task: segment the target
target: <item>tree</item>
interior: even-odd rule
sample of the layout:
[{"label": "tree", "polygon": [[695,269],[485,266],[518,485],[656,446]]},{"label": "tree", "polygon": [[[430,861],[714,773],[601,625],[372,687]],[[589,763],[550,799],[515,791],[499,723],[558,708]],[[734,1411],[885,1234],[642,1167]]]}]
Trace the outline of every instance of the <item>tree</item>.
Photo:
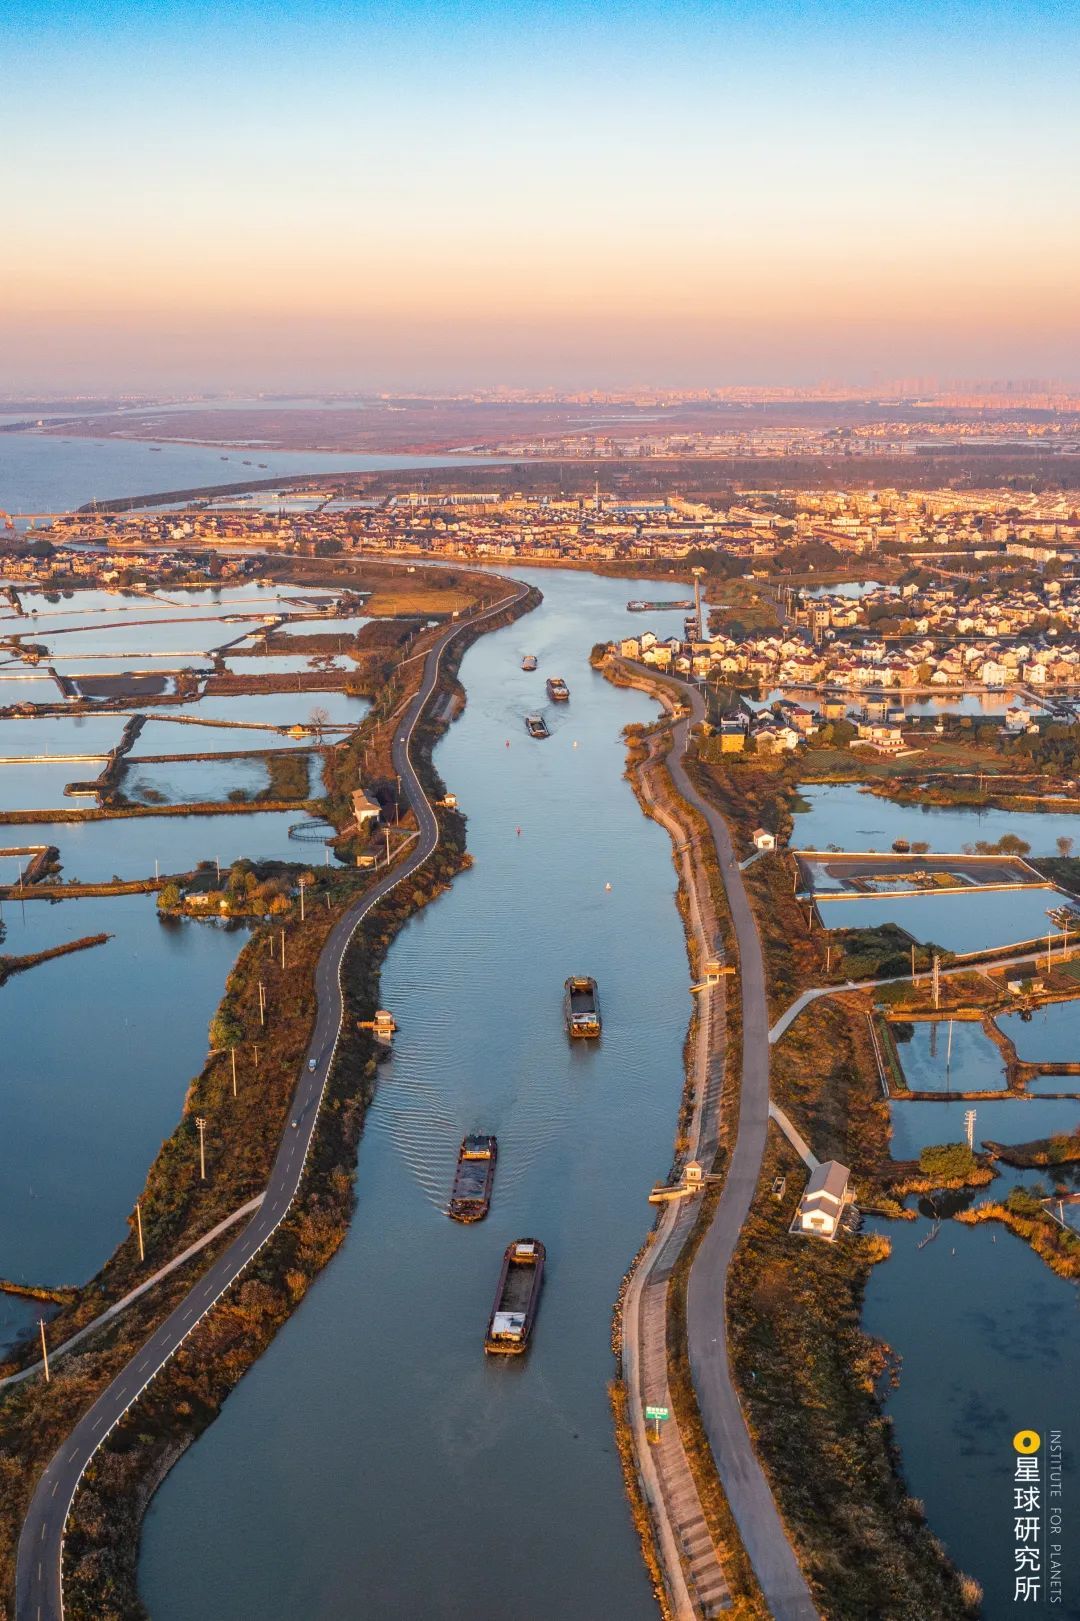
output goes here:
[{"label": "tree", "polygon": [[1056,843],[1058,854],[1062,859],[1068,859],[1072,854],[1074,843],[1074,839],[1070,836],[1062,835],[1057,838]]},{"label": "tree", "polygon": [[331,720],[328,710],[324,706],[316,705],[311,710],[309,716],[309,724],[321,740],[323,732]]},{"label": "tree", "polygon": [[976,1157],[964,1142],[927,1146],[920,1152],[919,1163],[921,1171],[928,1176],[946,1181],[967,1178],[977,1166]]},{"label": "tree", "polygon": [[238,1044],[243,1034],[243,1028],[233,1010],[224,1002],[210,1022],[209,1034],[212,1047],[216,1049],[228,1049]]},{"label": "tree", "polygon": [[181,903],[181,893],[177,884],[170,882],[165,885],[159,893],[157,905],[161,911],[170,911],[178,909]]}]

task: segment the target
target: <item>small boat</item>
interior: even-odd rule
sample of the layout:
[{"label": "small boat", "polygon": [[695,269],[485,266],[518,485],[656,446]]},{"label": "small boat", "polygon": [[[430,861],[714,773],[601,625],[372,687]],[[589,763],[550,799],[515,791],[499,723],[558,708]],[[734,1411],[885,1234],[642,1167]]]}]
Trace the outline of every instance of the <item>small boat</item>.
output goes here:
[{"label": "small boat", "polygon": [[528,714],[525,718],[525,726],[531,737],[538,739],[543,739],[549,737],[550,733],[544,717],[538,714]]},{"label": "small boat", "polygon": [[569,1037],[578,1039],[599,1037],[601,1033],[601,1018],[597,984],[594,978],[587,976],[571,976],[564,983],[564,1013]]},{"label": "small boat", "polygon": [[448,1212],[451,1218],[466,1224],[480,1220],[488,1213],[497,1157],[497,1138],[492,1135],[471,1134],[464,1137],[459,1152],[457,1167]]},{"label": "small boat", "polygon": [[523,671],[531,672],[536,670],[538,666],[538,661],[536,656],[532,655],[525,655],[522,660],[521,667]]},{"label": "small boat", "polygon": [[485,1352],[491,1354],[522,1354],[526,1349],[535,1319],[542,1285],[546,1254],[544,1245],[538,1240],[527,1238],[510,1243],[505,1251],[493,1308],[489,1320],[484,1344]]},{"label": "small boat", "polygon": [[546,687],[549,698],[554,702],[568,702],[570,697],[569,689],[562,677],[552,677],[547,680]]}]

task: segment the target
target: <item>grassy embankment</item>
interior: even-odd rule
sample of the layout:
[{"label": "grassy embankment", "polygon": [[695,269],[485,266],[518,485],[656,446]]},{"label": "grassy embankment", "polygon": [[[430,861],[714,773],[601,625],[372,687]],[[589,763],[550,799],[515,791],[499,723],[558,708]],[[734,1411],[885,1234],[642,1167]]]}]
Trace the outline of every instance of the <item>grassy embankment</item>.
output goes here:
[{"label": "grassy embankment", "polygon": [[[172,1462],[213,1417],[242,1372],[256,1359],[344,1237],[352,1204],[352,1164],[376,1068],[370,1037],[355,1028],[377,1006],[379,966],[397,930],[466,863],[463,819],[443,810],[441,845],[421,870],[384,900],[357,930],[346,959],[344,1032],[302,1191],[288,1218],[239,1284],[190,1338],[96,1458],[77,1500],[67,1539],[67,1615],[85,1620],[142,1615],[134,1580],[138,1524],[149,1496]],[[146,1275],[263,1187],[282,1131],[314,1016],[313,968],[330,927],[361,886],[356,872],[319,874],[304,925],[294,916],[257,932],[239,957],[215,1023],[238,1049],[240,1085],[233,1099],[230,1052],[213,1053],[187,1093],[184,1116],[152,1166],[141,1202],[148,1262],[141,1268],[130,1238],[50,1327],[54,1343],[79,1328]],[[145,1340],[231,1235],[225,1235],[195,1261],[167,1279],[55,1369],[51,1385],[35,1380],[8,1389],[0,1405],[0,1588],[11,1595],[18,1528],[37,1472],[96,1395]],[[419,773],[429,794],[441,796],[429,753],[443,725],[430,717],[414,733]],[[368,719],[368,747],[387,749],[396,709]],[[207,1184],[198,1182],[195,1114],[207,1118]],[[259,1025],[258,981],[268,986],[268,1024]],[[418,662],[401,682],[403,703],[423,668]],[[444,681],[450,688],[462,647],[448,657]],[[286,937],[286,967],[279,960],[282,927]]]},{"label": "grassy embankment", "polygon": [[26,971],[44,962],[106,943],[112,936],[107,933],[99,933],[94,935],[81,937],[38,952],[24,955],[0,955],[0,986],[11,976]]},{"label": "grassy embankment", "polygon": [[[690,1367],[686,1325],[686,1291],[692,1260],[712,1218],[722,1183],[717,1179],[704,1195],[697,1219],[672,1270],[667,1291],[667,1369],[669,1396],[701,1508],[730,1586],[734,1621],[763,1621],[768,1612],[718,1476],[700,1415]],[[703,819],[677,792],[666,766],[669,721],[663,720],[648,726],[628,726],[627,777],[645,814],[654,815],[653,804],[661,805],[683,829],[693,848],[694,881],[700,884],[699,907],[704,922],[715,929],[714,944],[729,965],[737,965],[738,957],[713,840]],[[721,1178],[737,1131],[741,1053],[741,1012],[737,997],[725,995],[719,1027],[715,1027],[710,1063],[722,1066],[717,1152],[707,1170]],[[617,1437],[632,1509],[650,1571],[658,1571],[650,1514],[643,1498],[634,1457],[633,1436],[624,1416],[628,1393],[620,1377],[613,1386]],[[676,1132],[675,1156],[687,1154],[697,1079],[694,1071],[699,1013],[695,1006],[684,1046],[685,1079]],[[607,661],[602,670],[614,684],[639,687],[681,706],[685,698],[679,686],[628,668],[619,661]],[[693,973],[702,972],[701,950],[690,928],[690,910],[681,861],[673,855],[679,882],[677,902],[683,921]]]}]

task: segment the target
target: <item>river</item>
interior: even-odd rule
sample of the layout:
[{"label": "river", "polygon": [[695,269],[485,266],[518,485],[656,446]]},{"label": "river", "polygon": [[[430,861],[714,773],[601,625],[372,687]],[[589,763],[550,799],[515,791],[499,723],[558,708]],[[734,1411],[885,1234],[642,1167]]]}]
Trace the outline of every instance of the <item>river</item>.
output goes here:
[{"label": "river", "polygon": [[[611,1376],[610,1311],[623,1273],[651,1222],[646,1191],[668,1166],[682,1080],[682,1045],[691,1005],[668,836],[643,816],[623,779],[622,726],[656,712],[641,695],[614,689],[587,667],[591,644],[633,622],[623,604],[654,585],[542,570],[543,607],[471,648],[461,669],[469,706],[437,750],[437,766],[467,812],[474,868],[406,928],[388,954],[381,995],[402,1026],[360,1142],[357,1210],[343,1250],[227,1404],[220,1419],[170,1474],[146,1518],[140,1580],[155,1621],[213,1613],[216,1618],[386,1616],[541,1618],[656,1615],[624,1496],[605,1387]],[[483,1357],[482,1338],[504,1244],[526,1234],[546,1242],[550,1264],[533,1346],[519,1365]],[[492,1212],[481,1226],[461,1229],[443,1215],[460,1135],[471,1129],[496,1131],[501,1147]],[[561,1021],[562,980],[573,971],[597,976],[606,1024],[600,1044],[570,1048]],[[543,682],[563,674],[573,694],[566,708],[546,704]],[[544,708],[553,736],[529,741],[521,717]],[[523,653],[538,655],[538,673],[520,671]]]}]

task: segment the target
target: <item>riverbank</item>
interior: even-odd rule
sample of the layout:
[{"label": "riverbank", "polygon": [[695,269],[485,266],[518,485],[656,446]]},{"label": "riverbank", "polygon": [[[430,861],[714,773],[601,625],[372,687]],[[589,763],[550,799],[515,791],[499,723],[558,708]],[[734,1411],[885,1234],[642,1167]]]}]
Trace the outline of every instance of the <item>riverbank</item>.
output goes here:
[{"label": "riverbank", "polygon": [[[630,1500],[650,1568],[661,1573],[664,1614],[712,1616],[724,1613],[751,1621],[768,1613],[722,1489],[706,1462],[708,1451],[690,1377],[685,1327],[685,1291],[699,1198],[667,1203],[631,1269],[616,1314],[615,1344],[620,1358],[616,1420]],[[636,677],[611,660],[599,666],[614,685],[639,685],[665,706],[669,718],[650,728],[630,729],[626,773],[644,814],[659,822],[670,834],[678,879],[677,902],[683,921],[691,973],[703,985],[706,964],[721,949],[709,831],[675,788],[666,765],[673,742],[669,717],[683,708],[680,694],[664,683]],[[737,1110],[737,1093],[727,1078],[734,1072],[728,1066],[727,1000],[723,978],[698,996],[684,1046],[685,1081],[678,1114],[670,1182],[681,1181],[691,1160],[714,1178],[721,1176],[727,1153],[719,1144]],[[648,1404],[667,1407],[672,1418],[654,1435],[644,1415]],[[714,1181],[704,1199],[712,1206],[720,1189]]]},{"label": "riverbank", "polygon": [[[256,1359],[343,1239],[352,1205],[351,1167],[376,1064],[371,1037],[355,1028],[377,1005],[378,968],[389,944],[406,919],[440,892],[464,863],[464,826],[455,812],[443,810],[438,848],[407,886],[397,887],[364,922],[352,940],[343,979],[347,1001],[343,1035],[314,1142],[305,1188],[246,1280],[199,1329],[158,1378],[132,1422],[141,1442],[133,1448],[126,1425],[96,1462],[76,1505],[67,1536],[67,1615],[99,1616],[103,1601],[135,1614],[135,1536],[148,1481],[210,1421],[243,1371]],[[140,1207],[148,1265],[159,1264],[265,1186],[271,1161],[287,1128],[287,1112],[315,1013],[313,972],[324,941],[365,887],[356,872],[317,874],[304,922],[281,918],[250,940],[232,975],[215,1025],[228,1047],[211,1056],[189,1091],[184,1117],[151,1170]],[[31,1482],[27,1463],[40,1462],[192,1284],[191,1267],[170,1276],[74,1360],[61,1363],[48,1386],[34,1379],[7,1391],[0,1413],[0,1478],[19,1463],[18,1489],[4,1495],[0,1570],[9,1589],[14,1537]],[[57,1340],[66,1338],[139,1277],[136,1234],[50,1329]],[[429,706],[413,737],[428,774],[431,748],[443,725]],[[207,1181],[199,1176],[195,1118],[207,1119]],[[406,685],[416,692],[424,669],[418,662],[406,674]],[[224,1238],[200,1258],[195,1275],[226,1246]],[[531,605],[525,599],[506,611],[507,619]],[[266,1025],[260,1007],[259,983],[266,987]],[[239,1083],[233,1091],[232,1054],[236,1053]],[[453,658],[439,683],[452,681]],[[460,638],[484,633],[491,621]],[[396,711],[381,723],[393,729]]]}]

